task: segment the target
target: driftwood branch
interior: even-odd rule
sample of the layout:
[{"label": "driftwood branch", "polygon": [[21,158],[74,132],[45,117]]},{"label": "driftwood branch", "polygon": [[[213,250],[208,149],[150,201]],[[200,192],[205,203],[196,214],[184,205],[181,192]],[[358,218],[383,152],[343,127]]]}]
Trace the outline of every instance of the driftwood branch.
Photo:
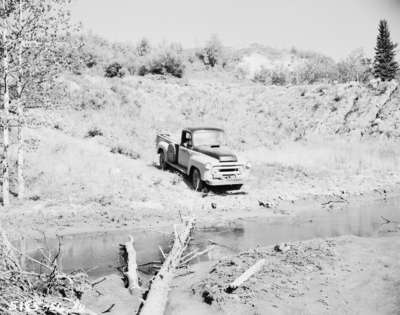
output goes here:
[{"label": "driftwood branch", "polygon": [[159,249],[161,253],[164,260],[166,259],[166,256],[161,246],[159,246]]},{"label": "driftwood branch", "polygon": [[101,313],[103,314],[111,312],[112,309],[114,308],[115,304],[113,304],[104,311]]},{"label": "driftwood branch", "polygon": [[388,224],[393,223],[397,224],[400,223],[400,222],[391,220],[391,219],[386,218],[382,216],[381,215],[381,219],[385,222],[381,224]]},{"label": "driftwood branch", "polygon": [[204,250],[199,252],[197,251],[193,252],[190,254],[184,257],[181,261],[182,261],[180,265],[181,266],[185,265],[194,259],[207,253],[213,249],[214,249],[215,246],[211,245]]},{"label": "driftwood branch", "polygon": [[231,283],[228,286],[225,290],[227,293],[231,293],[237,289],[239,287],[253,275],[259,271],[262,268],[266,261],[265,259],[261,259],[256,263],[248,269]]}]

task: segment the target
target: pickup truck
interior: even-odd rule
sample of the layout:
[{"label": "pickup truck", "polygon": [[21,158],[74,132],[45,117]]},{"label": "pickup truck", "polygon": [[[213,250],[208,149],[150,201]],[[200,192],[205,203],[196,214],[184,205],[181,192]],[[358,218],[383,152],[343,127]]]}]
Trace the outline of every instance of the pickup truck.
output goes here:
[{"label": "pickup truck", "polygon": [[169,134],[158,134],[156,137],[156,149],[159,156],[159,165],[160,169],[165,170],[171,168],[189,176],[194,190],[200,191],[204,188],[206,184],[210,186],[223,186],[228,190],[239,190],[242,186],[250,170],[250,164],[239,160],[236,155],[229,150],[222,147],[225,137],[224,129],[210,127],[198,127],[196,128],[186,128],[182,130],[180,142],[173,140]]}]

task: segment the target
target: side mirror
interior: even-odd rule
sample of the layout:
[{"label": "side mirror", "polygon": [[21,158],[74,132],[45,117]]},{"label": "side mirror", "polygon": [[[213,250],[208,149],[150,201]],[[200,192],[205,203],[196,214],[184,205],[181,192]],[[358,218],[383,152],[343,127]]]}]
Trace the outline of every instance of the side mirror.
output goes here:
[{"label": "side mirror", "polygon": [[192,140],[188,140],[187,142],[187,146],[190,147],[192,147]]}]

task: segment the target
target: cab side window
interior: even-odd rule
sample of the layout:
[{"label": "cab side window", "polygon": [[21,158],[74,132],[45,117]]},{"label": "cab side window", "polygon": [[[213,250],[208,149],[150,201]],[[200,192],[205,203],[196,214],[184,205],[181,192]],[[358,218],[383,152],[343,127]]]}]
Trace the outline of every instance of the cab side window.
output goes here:
[{"label": "cab side window", "polygon": [[182,135],[181,145],[185,147],[191,147],[192,145],[192,136],[190,132],[186,131],[184,131]]}]

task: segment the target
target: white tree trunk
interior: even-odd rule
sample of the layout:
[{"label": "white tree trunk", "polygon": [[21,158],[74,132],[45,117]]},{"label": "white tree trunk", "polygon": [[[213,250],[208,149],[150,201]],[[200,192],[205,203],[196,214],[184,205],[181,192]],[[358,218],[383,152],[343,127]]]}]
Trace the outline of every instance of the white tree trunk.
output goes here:
[{"label": "white tree trunk", "polygon": [[[23,174],[24,160],[24,133],[23,133],[25,125],[24,108],[22,99],[23,61],[22,53],[23,49],[23,39],[21,38],[19,42],[18,59],[18,72],[17,89],[18,99],[17,103],[18,119],[18,148],[17,167],[18,189],[18,197],[20,200],[24,198],[25,192],[25,183]],[[22,2],[23,1],[19,0],[19,25],[22,30]],[[22,38],[23,34],[20,35]]]},{"label": "white tree trunk", "polygon": [[[7,28],[5,18],[4,19],[2,27],[3,28],[2,33],[4,47],[3,48],[3,77],[4,91],[3,100],[4,110],[2,123],[3,131],[3,151],[2,172],[3,182],[2,187],[3,205],[8,206],[10,202],[9,195],[9,168],[8,159],[9,137],[9,101],[8,72],[8,62],[7,39]],[[5,0],[2,0],[3,10],[6,11],[6,5]]]},{"label": "white tree trunk", "polygon": [[149,292],[142,308],[139,313],[141,315],[163,315],[167,304],[170,285],[174,277],[175,272],[180,262],[182,253],[183,253],[190,240],[190,235],[194,227],[194,219],[190,219],[185,225],[182,232],[180,234],[175,227],[175,240],[171,250],[157,275],[152,279]]}]

